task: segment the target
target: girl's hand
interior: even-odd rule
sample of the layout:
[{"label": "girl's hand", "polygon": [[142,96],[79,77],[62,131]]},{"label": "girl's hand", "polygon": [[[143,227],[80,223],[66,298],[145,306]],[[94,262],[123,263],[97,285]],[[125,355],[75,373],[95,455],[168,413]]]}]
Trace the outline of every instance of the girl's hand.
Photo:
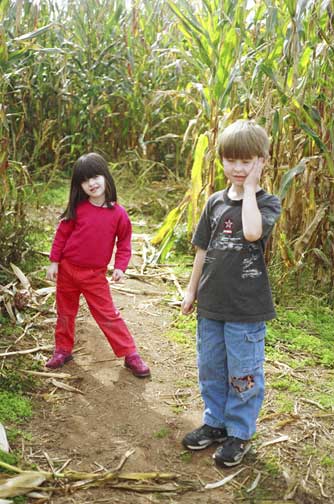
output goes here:
[{"label": "girl's hand", "polygon": [[260,182],[260,180],[261,176],[264,165],[264,159],[262,158],[256,158],[252,167],[244,182],[244,188],[248,187],[254,189],[255,192],[258,187]]},{"label": "girl's hand", "polygon": [[124,272],[122,270],[118,269],[114,269],[112,276],[112,280],[116,282],[119,282],[124,276]]},{"label": "girl's hand", "polygon": [[49,266],[47,270],[46,277],[49,280],[56,281],[58,272],[58,263],[54,262],[52,262]]},{"label": "girl's hand", "polygon": [[184,298],[181,304],[181,310],[182,314],[186,315],[192,313],[194,310],[194,304],[196,297],[196,295],[195,294],[188,291],[186,291],[184,297]]}]

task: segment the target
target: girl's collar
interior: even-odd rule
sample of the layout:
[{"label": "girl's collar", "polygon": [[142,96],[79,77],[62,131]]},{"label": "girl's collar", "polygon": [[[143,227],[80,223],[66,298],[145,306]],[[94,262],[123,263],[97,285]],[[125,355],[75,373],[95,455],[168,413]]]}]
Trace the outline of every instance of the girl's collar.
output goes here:
[{"label": "girl's collar", "polygon": [[116,202],[110,202],[108,207],[106,200],[104,201],[102,205],[100,204],[96,204],[89,200],[89,199],[85,200],[91,205],[94,207],[99,208],[110,208],[115,206]]}]

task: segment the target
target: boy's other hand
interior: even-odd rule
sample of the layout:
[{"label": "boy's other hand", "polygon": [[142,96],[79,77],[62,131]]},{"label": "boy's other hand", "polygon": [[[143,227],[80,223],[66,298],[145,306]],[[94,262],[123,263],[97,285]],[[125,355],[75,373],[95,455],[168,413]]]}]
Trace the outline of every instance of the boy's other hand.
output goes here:
[{"label": "boy's other hand", "polygon": [[184,298],[181,304],[181,310],[182,314],[186,315],[192,313],[194,310],[194,304],[196,297],[195,295],[186,291]]},{"label": "boy's other hand", "polygon": [[47,270],[46,277],[49,280],[55,281],[57,279],[58,269],[58,263],[52,262],[49,266]]},{"label": "boy's other hand", "polygon": [[254,189],[255,192],[258,187],[260,182],[260,180],[261,176],[264,165],[264,160],[263,158],[259,158],[257,157],[254,161],[253,167],[251,169],[244,182],[244,188],[247,187]]},{"label": "boy's other hand", "polygon": [[114,269],[112,276],[112,280],[115,282],[119,282],[124,276],[124,272],[122,270],[118,269]]}]

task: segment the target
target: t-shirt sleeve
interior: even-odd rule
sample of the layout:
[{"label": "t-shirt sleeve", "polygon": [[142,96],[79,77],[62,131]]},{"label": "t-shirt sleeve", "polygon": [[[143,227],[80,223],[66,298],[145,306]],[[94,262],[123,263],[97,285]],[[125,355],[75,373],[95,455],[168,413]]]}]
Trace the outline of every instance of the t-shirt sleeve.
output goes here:
[{"label": "t-shirt sleeve", "polygon": [[199,221],[195,230],[192,240],[193,245],[207,251],[210,241],[211,235],[210,212],[210,201],[209,199],[202,213]]},{"label": "t-shirt sleeve", "polygon": [[267,239],[269,236],[273,228],[281,213],[281,204],[279,198],[275,196],[271,196],[265,204],[264,206],[260,207],[260,211],[262,218],[262,235],[261,239]]}]

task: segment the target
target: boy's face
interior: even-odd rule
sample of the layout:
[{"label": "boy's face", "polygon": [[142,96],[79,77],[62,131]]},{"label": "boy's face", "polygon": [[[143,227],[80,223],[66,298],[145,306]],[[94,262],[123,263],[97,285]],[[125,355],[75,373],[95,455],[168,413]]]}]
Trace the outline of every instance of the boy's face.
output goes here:
[{"label": "boy's face", "polygon": [[237,159],[223,158],[224,173],[231,183],[237,186],[243,186],[245,181],[247,177],[256,166],[263,168],[264,163],[264,159],[254,156],[249,159]]}]

